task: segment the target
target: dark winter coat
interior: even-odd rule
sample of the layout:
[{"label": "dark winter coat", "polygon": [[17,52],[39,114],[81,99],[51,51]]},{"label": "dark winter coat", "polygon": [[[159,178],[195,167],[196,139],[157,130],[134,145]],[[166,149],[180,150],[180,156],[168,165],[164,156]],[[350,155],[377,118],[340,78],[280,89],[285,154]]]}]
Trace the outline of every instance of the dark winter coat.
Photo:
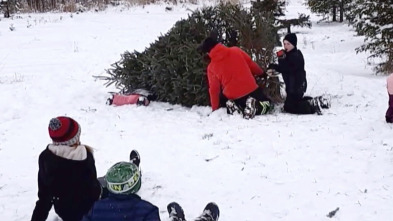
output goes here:
[{"label": "dark winter coat", "polygon": [[39,159],[38,186],[38,197],[31,221],[43,221],[47,219],[48,214],[53,204],[56,213],[65,221],[80,221],[84,215],[89,211],[94,202],[98,199],[101,192],[101,188],[97,178],[95,163],[92,153],[87,150],[87,158],[81,161],[65,159],[54,154],[48,148],[40,154]]},{"label": "dark winter coat", "polygon": [[288,52],[286,54],[285,58],[279,58],[278,65],[272,64],[268,67],[274,69],[282,74],[286,89],[287,94],[294,94],[303,96],[306,91],[307,87],[306,72],[304,68],[305,64],[304,59],[302,52],[295,47],[295,48]]},{"label": "dark winter coat", "polygon": [[393,123],[393,72],[392,75],[391,73],[387,79],[387,89],[389,97],[389,103],[388,109],[385,116],[386,120],[386,122],[391,123]]},{"label": "dark winter coat", "polygon": [[132,194],[128,195],[116,194],[117,195],[109,193],[108,198],[103,199],[96,202],[89,213],[84,217],[82,221],[147,221],[160,221],[159,212],[157,207],[146,201],[141,199],[138,195]]},{"label": "dark winter coat", "polygon": [[385,116],[386,120],[386,122],[391,123],[393,123],[393,94],[389,94],[389,106]]}]

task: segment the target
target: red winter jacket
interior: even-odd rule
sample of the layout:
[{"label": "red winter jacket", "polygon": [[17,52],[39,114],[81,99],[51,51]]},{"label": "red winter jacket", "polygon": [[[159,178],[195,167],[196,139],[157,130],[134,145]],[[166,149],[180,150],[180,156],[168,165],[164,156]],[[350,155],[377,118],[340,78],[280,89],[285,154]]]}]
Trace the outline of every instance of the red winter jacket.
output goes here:
[{"label": "red winter jacket", "polygon": [[225,97],[232,100],[240,98],[247,95],[257,89],[258,86],[254,77],[254,75],[261,75],[265,72],[254,62],[253,62],[249,55],[237,47],[231,47],[229,48],[221,44],[217,44],[210,52],[209,55],[211,62],[207,68],[209,85],[209,90],[211,106],[213,111],[219,108],[219,97],[221,90]]}]

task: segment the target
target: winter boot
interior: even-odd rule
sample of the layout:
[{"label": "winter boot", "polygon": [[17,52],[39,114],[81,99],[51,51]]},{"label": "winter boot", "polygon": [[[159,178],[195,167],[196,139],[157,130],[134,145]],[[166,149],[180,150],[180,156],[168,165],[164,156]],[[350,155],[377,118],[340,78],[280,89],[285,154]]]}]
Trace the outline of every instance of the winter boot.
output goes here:
[{"label": "winter boot", "polygon": [[112,105],[113,101],[113,99],[112,98],[108,98],[106,102],[107,105]]},{"label": "winter boot", "polygon": [[331,106],[331,97],[329,96],[324,95],[316,97],[319,99],[320,107],[325,109],[329,109]]},{"label": "winter boot", "polygon": [[313,109],[314,109],[315,113],[319,114],[317,115],[322,115],[321,106],[320,101],[318,97],[314,97],[316,98],[313,98],[309,100],[308,100]]},{"label": "winter boot", "polygon": [[259,103],[261,110],[259,111],[258,109],[258,112],[262,115],[267,114],[274,109],[274,107],[272,103],[268,101],[259,101]]},{"label": "winter boot", "polygon": [[203,212],[195,221],[217,221],[219,217],[219,210],[218,205],[213,202],[211,202],[207,204]]},{"label": "winter boot", "polygon": [[171,203],[167,205],[167,209],[169,214],[170,221],[186,221],[185,218],[184,212],[182,208],[178,203],[174,202]]},{"label": "winter boot", "polygon": [[140,162],[140,157],[139,153],[136,150],[132,150],[130,154],[130,162],[134,164],[139,168]]},{"label": "winter boot", "polygon": [[227,114],[233,115],[234,113],[241,114],[242,112],[235,102],[232,100],[227,100],[226,105],[227,110]]},{"label": "winter boot", "polygon": [[150,102],[146,96],[140,95],[136,104],[138,105],[136,106],[148,106]]},{"label": "winter boot", "polygon": [[248,97],[246,101],[246,106],[243,112],[243,117],[246,119],[251,119],[255,117],[256,112],[256,108],[255,103],[256,105],[256,99],[252,97]]}]

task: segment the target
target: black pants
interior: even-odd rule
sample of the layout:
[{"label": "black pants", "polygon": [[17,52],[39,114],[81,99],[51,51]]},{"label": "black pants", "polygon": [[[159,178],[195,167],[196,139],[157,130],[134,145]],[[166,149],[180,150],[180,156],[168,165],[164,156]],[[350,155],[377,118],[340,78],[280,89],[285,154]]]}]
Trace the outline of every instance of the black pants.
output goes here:
[{"label": "black pants", "polygon": [[[258,101],[267,101],[271,102],[264,94],[262,89],[263,88],[259,87],[257,89],[243,97],[234,100],[234,101],[239,108],[243,111],[244,110],[246,106],[246,102],[249,97],[253,97],[254,98]],[[256,115],[260,115],[264,107],[263,108],[259,102],[256,102],[255,106],[256,108]]]},{"label": "black pants", "polygon": [[284,104],[284,110],[289,113],[298,114],[314,114],[316,111],[309,101],[314,98],[307,96],[303,97],[304,93],[295,94],[297,93],[288,93]]},{"label": "black pants", "polygon": [[249,94],[240,98],[234,100],[234,101],[240,108],[244,109],[246,106],[246,101],[248,97],[252,97],[256,99],[258,101],[270,101],[264,94],[262,89],[263,88],[259,87],[258,88]]}]

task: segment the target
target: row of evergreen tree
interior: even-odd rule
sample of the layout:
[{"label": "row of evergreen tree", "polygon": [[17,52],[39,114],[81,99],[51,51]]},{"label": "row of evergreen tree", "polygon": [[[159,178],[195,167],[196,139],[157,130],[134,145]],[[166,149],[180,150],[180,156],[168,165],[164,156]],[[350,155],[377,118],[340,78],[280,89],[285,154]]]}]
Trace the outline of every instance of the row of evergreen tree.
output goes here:
[{"label": "row of evergreen tree", "polygon": [[324,19],[330,19],[333,21],[337,21],[342,22],[346,21],[353,26],[359,35],[365,36],[365,43],[355,50],[358,52],[362,52],[369,51],[371,58],[382,58],[382,61],[376,67],[377,73],[393,73],[393,0],[307,0],[307,3],[311,10],[313,12],[324,15]]}]

